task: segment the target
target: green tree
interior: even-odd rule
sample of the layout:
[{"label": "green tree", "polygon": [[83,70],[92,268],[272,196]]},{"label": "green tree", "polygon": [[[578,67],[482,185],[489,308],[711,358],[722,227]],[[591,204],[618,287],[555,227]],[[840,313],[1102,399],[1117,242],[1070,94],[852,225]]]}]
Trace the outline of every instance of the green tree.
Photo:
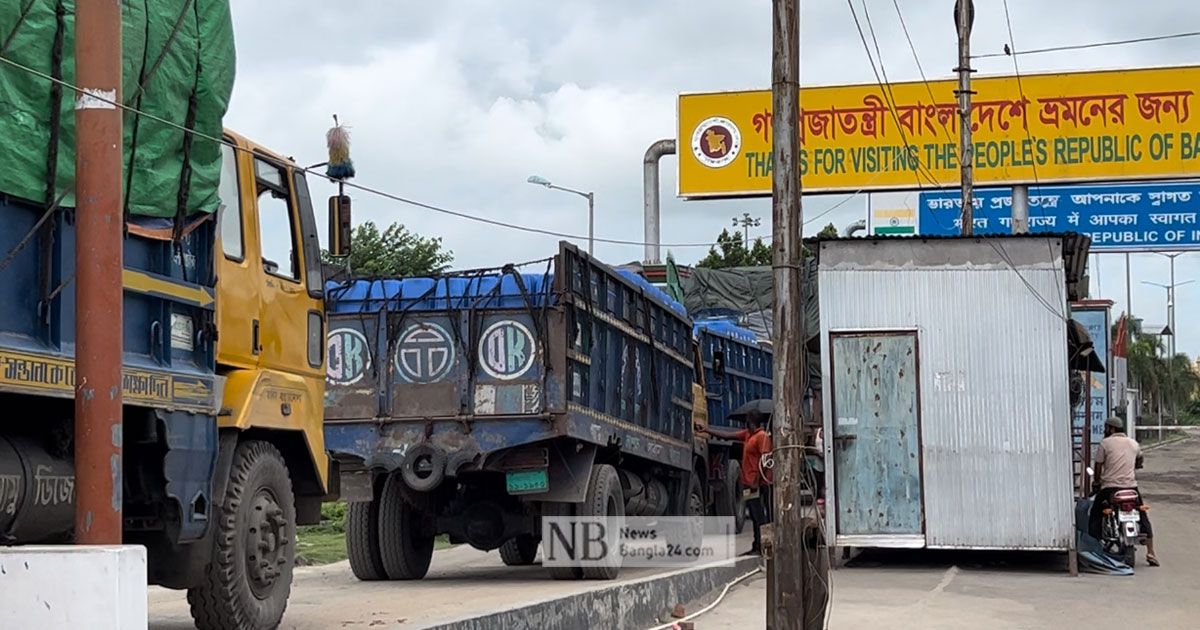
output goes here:
[{"label": "green tree", "polygon": [[445,270],[453,260],[453,252],[443,249],[441,237],[423,237],[408,230],[401,223],[393,223],[381,232],[374,222],[368,221],[355,226],[352,235],[352,250],[348,259],[337,259],[330,257],[327,251],[323,252],[323,259],[329,265],[348,266],[352,275],[360,277],[399,277],[427,275]]},{"label": "green tree", "polygon": [[716,246],[711,248],[707,256],[699,262],[696,266],[717,269],[736,267],[770,265],[772,258],[771,248],[765,244],[761,238],[755,240],[752,246],[747,248],[741,233],[736,231],[731,234],[728,229],[723,229],[717,240]]},{"label": "green tree", "polygon": [[1200,421],[1200,415],[1193,415],[1200,407],[1196,402],[1200,394],[1200,376],[1188,355],[1180,353],[1173,357],[1165,357],[1165,345],[1158,335],[1144,333],[1138,320],[1132,320],[1129,325],[1128,364],[1128,374],[1131,386],[1137,388],[1144,403],[1144,414],[1157,416],[1160,409],[1165,416],[1171,416],[1178,409],[1182,420],[1192,416],[1193,421]]},{"label": "green tree", "polygon": [[826,225],[818,234],[817,237],[823,239],[838,238],[839,233],[835,225],[831,222]]}]

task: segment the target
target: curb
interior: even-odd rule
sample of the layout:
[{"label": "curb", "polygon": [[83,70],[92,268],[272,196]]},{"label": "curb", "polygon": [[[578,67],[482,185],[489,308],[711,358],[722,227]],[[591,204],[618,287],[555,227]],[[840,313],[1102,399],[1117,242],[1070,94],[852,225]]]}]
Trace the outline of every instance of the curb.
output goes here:
[{"label": "curb", "polygon": [[759,565],[761,558],[745,557],[725,565],[697,567],[649,577],[604,588],[549,599],[515,609],[457,620],[429,627],[429,630],[492,630],[496,628],[516,630],[578,630],[604,628],[638,630],[657,625],[667,618],[675,605],[697,601]]}]

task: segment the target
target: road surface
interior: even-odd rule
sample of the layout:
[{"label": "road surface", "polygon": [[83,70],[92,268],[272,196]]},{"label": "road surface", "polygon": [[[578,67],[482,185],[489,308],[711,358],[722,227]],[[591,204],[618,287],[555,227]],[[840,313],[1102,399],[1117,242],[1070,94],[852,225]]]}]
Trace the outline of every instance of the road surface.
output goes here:
[{"label": "road surface", "polygon": [[[482,552],[463,545],[435,552],[429,575],[424,580],[407,582],[362,582],[355,580],[346,561],[326,566],[296,568],[292,594],[280,630],[322,630],[339,628],[381,630],[422,628],[463,618],[495,612],[674,570],[678,568],[625,568],[617,581],[557,581],[549,579],[541,566],[509,567],[503,565],[498,552]],[[184,630],[194,628],[183,592],[151,587],[149,596],[150,630]],[[748,522],[746,530],[738,539],[739,551],[750,547],[750,530]]]},{"label": "road surface", "polygon": [[[1086,630],[1179,629],[1200,627],[1200,438],[1192,438],[1146,452],[1146,468],[1139,472],[1139,481],[1150,507],[1157,548],[1163,567],[1144,567],[1144,551],[1140,551],[1136,576],[1118,577],[1085,574],[1073,579],[1065,574],[1065,554],[979,554],[916,552],[873,554],[833,573],[833,604],[830,628],[909,629],[913,628],[957,630],[963,628],[1012,629],[1077,628]],[[736,589],[713,611],[697,619],[696,627],[704,630],[763,629],[765,580],[757,578]]]}]

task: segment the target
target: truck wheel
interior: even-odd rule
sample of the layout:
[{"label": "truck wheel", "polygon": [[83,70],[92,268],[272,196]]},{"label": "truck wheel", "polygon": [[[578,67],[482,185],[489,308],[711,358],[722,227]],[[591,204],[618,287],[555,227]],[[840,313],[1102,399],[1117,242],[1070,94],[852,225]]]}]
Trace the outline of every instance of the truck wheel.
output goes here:
[{"label": "truck wheel", "polygon": [[348,558],[353,573],[357,579],[364,581],[375,581],[388,579],[380,551],[379,532],[379,500],[368,502],[349,502],[347,508],[345,527],[345,536]]},{"label": "truck wheel", "polygon": [[188,589],[188,599],[196,627],[201,630],[220,630],[274,628],[280,624],[289,597],[293,570],[296,532],[294,499],[288,469],[278,450],[267,442],[250,440],[240,443],[236,448],[224,497],[217,508],[212,555],[201,586]]},{"label": "truck wheel", "polygon": [[382,563],[388,577],[393,580],[410,580],[421,579],[426,575],[431,562],[435,536],[423,531],[423,514],[405,500],[402,486],[404,482],[400,474],[394,473],[388,476],[384,484],[379,502],[379,545]]},{"label": "truck wheel", "polygon": [[[579,507],[580,516],[591,517],[601,517],[608,519],[624,517],[624,504],[623,491],[617,471],[612,465],[600,464],[593,467],[585,500]],[[609,580],[614,579],[620,574],[621,561],[610,541],[610,553],[602,565],[582,567],[583,578]]]},{"label": "truck wheel", "polygon": [[[582,568],[576,565],[562,566],[547,566],[545,557],[542,562],[548,574],[554,580],[577,580],[583,577]],[[545,502],[542,509],[544,517],[570,517],[575,515],[575,504],[565,503]]]},{"label": "truck wheel", "polygon": [[539,542],[533,534],[524,534],[506,541],[500,548],[500,554],[505,565],[510,566],[525,566],[533,564],[536,558]]},{"label": "truck wheel", "polygon": [[743,487],[741,481],[741,468],[739,463],[735,461],[731,461],[728,468],[727,475],[727,483],[726,487],[730,489],[733,497],[732,504],[732,510],[729,514],[734,518],[735,534],[741,534],[745,528],[746,512],[745,500],[743,496]]}]

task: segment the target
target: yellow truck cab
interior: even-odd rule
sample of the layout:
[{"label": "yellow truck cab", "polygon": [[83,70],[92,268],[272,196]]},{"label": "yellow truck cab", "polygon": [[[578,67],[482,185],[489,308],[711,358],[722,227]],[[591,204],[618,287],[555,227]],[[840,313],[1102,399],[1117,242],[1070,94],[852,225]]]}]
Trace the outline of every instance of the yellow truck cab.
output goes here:
[{"label": "yellow truck cab", "polygon": [[[315,217],[304,172],[287,159],[228,131],[220,150],[219,206],[214,214],[195,213],[178,220],[129,215],[124,246],[123,540],[147,546],[150,583],[186,590],[196,626],[204,630],[271,629],[280,623],[290,593],[297,525],[317,522],[330,478],[322,425],[326,361],[324,291]],[[0,404],[8,411],[0,420],[0,545],[71,542],[74,522],[74,264],[71,208],[48,212],[43,202],[0,195],[0,250],[11,253],[0,289]],[[336,226],[348,226],[348,202],[330,211]]]}]

